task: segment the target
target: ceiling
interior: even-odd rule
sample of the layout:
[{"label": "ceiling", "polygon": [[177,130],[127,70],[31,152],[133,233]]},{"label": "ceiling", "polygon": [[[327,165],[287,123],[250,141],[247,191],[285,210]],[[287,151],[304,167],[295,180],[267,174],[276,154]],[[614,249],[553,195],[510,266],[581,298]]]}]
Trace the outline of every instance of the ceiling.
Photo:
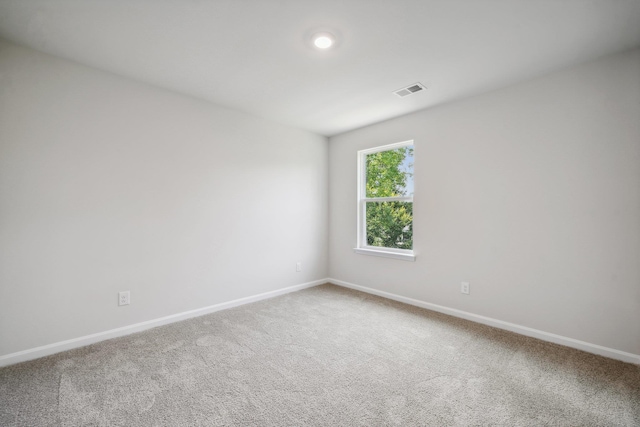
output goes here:
[{"label": "ceiling", "polygon": [[[0,0],[0,37],[54,55],[327,136],[331,136],[400,115],[491,90],[607,54],[640,47],[640,0],[218,0]],[[310,46],[309,37],[316,30],[329,30],[338,37],[339,45],[331,51],[318,51]],[[428,90],[400,99],[391,92],[417,82],[425,84]]]}]

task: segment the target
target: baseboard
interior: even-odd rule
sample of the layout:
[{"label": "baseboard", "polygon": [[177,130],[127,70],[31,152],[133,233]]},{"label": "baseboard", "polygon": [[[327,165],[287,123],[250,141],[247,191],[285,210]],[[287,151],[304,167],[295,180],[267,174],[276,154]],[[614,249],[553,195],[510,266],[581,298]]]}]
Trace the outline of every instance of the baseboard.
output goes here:
[{"label": "baseboard", "polygon": [[123,336],[183,320],[251,303],[327,283],[329,279],[322,279],[305,283],[234,300],[151,320],[76,338],[0,356],[0,367],[6,366],[30,360],[81,347],[105,340]]},{"label": "baseboard", "polygon": [[213,305],[135,324],[98,333],[76,338],[0,356],[0,367],[6,366],[50,355],[64,351],[85,346],[98,342],[131,334],[160,326],[270,298],[323,284],[328,282],[340,286],[360,291],[404,303],[506,330],[573,348],[634,364],[640,364],[640,355],[625,352],[511,323],[463,311],[418,300],[331,278],[326,278],[260,294]]},{"label": "baseboard", "polygon": [[523,335],[581,350],[591,353],[626,362],[640,365],[640,355],[621,351],[550,333],[519,325],[483,316],[402,296],[347,282],[340,280],[329,278],[327,282],[340,286],[364,292],[411,305],[450,315],[456,317],[487,325],[501,329],[511,331]]}]

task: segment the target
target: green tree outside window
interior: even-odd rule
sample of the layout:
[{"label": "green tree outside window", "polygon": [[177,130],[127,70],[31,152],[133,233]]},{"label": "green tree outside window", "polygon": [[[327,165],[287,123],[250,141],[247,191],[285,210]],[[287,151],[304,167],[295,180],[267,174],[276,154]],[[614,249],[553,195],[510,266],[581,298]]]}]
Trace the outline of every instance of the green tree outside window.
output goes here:
[{"label": "green tree outside window", "polygon": [[[377,152],[366,155],[366,199],[379,198],[413,196],[413,145],[390,150]],[[382,247],[411,250],[413,246],[413,203],[409,201],[370,201],[366,201],[366,241],[368,246]]]}]

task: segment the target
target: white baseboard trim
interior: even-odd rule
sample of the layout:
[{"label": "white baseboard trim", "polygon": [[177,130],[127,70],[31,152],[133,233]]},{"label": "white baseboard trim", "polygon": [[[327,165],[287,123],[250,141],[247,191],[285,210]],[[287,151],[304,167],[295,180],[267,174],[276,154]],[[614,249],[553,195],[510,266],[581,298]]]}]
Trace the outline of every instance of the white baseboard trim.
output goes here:
[{"label": "white baseboard trim", "polygon": [[139,332],[164,325],[247,304],[327,283],[330,280],[326,278],[259,294],[201,308],[171,315],[106,331],[71,339],[9,354],[0,356],[0,367],[6,366],[58,353],[64,351],[89,345],[98,342]]},{"label": "white baseboard trim", "polygon": [[460,310],[434,304],[415,299],[402,296],[351,283],[336,279],[328,278],[329,283],[375,295],[400,302],[483,324],[517,333],[523,335],[558,344],[629,363],[640,364],[640,355],[626,352],[554,334],[519,325],[467,312]]}]

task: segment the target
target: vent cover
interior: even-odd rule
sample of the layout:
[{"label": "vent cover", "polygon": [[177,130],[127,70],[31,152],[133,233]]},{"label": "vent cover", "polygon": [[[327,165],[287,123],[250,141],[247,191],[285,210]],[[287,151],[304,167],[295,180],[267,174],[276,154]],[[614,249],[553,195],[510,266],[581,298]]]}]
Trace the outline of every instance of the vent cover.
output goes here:
[{"label": "vent cover", "polygon": [[424,90],[426,89],[426,87],[420,83],[417,83],[413,84],[393,92],[393,93],[399,97],[405,97]]}]

